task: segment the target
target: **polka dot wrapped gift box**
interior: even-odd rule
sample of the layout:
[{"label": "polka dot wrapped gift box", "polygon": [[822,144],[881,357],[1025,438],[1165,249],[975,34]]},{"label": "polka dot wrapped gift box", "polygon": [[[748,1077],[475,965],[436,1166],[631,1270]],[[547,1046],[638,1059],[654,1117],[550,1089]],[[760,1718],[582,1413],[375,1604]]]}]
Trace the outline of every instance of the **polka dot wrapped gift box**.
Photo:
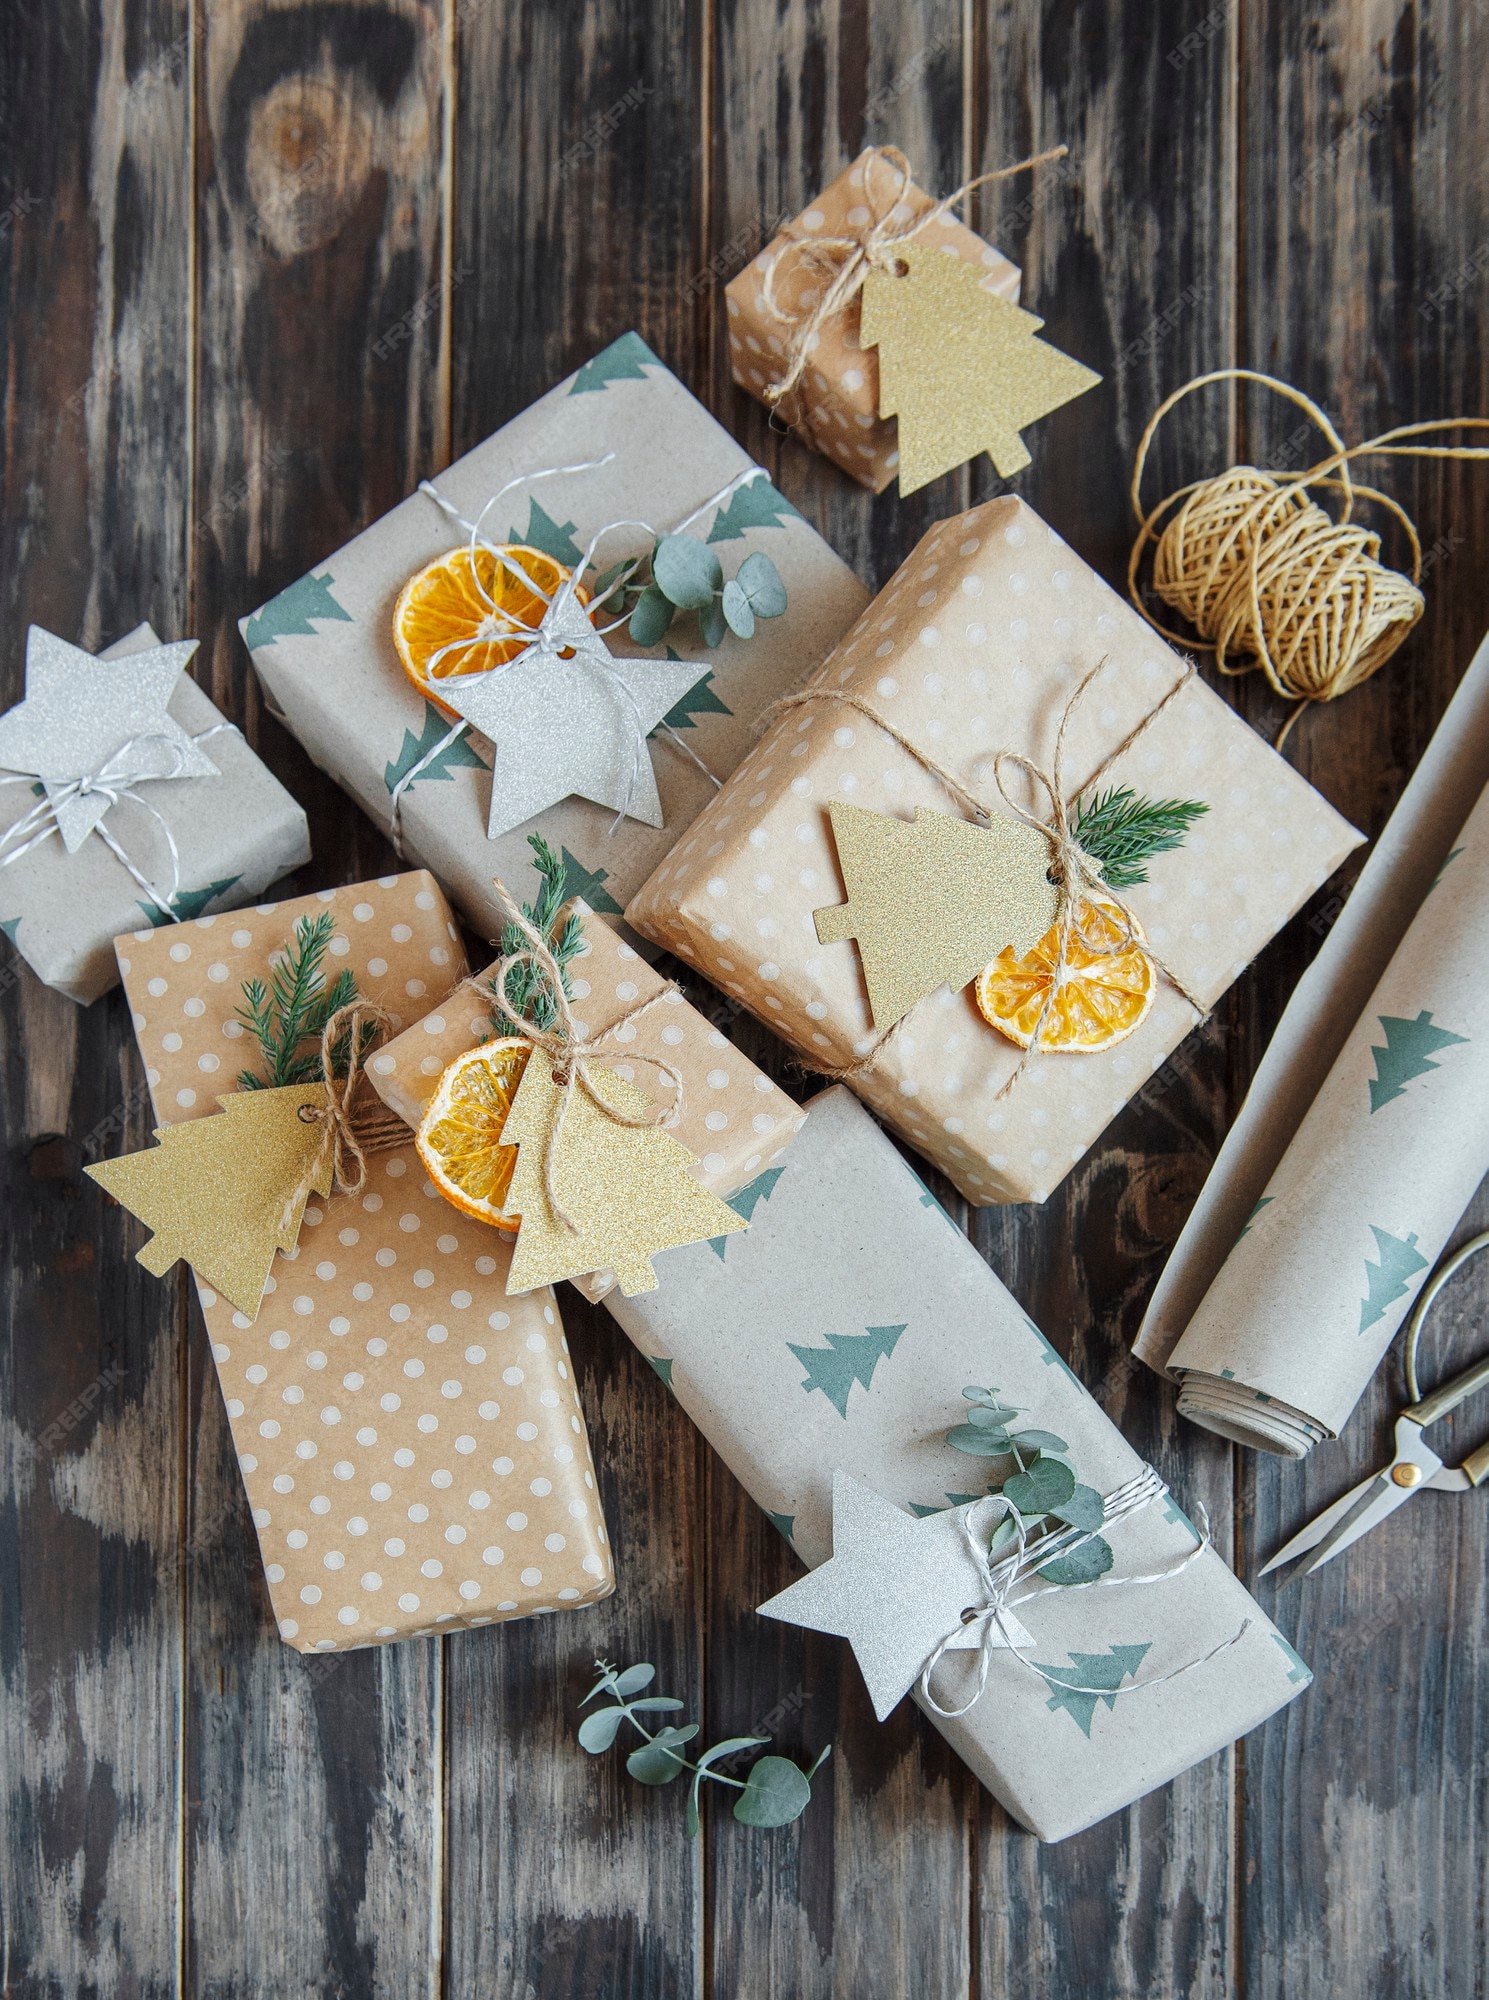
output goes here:
[{"label": "polka dot wrapped gift box", "polygon": [[[275,1256],[265,1295],[252,1322],[198,1278],[198,1290],[282,1637],[303,1652],[363,1646],[593,1602],[613,1589],[611,1556],[561,1322],[551,1290],[506,1296],[507,1245],[488,1227],[459,1215],[434,1192],[411,1144],[369,1154],[363,1192],[309,1198],[295,1251]],[[119,962],[158,1120],[173,1124],[212,1115],[256,1050],[238,1015],[246,979],[266,977],[302,919],[332,916],[327,978],[350,971],[360,993],[406,1023],[450,993],[467,971],[448,903],[430,875],[416,872],[116,940]]]},{"label": "polka dot wrapped gift box", "polygon": [[[1270,938],[1357,844],[1361,837],[1020,500],[1003,497],[933,527],[794,703],[790,703],[626,909],[633,926],[695,966],[824,1070],[846,1070],[860,1096],[976,1203],[1043,1200]],[[971,821],[979,803],[998,827],[995,844],[1033,850],[1046,894],[1054,824],[1074,826],[1101,797],[1108,806],[1176,805],[1188,824],[1119,894],[1131,933],[1118,956],[1093,962],[1080,941],[1105,921],[1086,904],[1063,959],[1051,947],[1055,925],[1000,978],[1000,939],[961,957],[890,1023],[869,1007],[862,923],[846,923],[841,824],[845,807],[875,820],[886,852],[907,845],[912,815],[942,832],[947,856],[977,843]],[[948,860],[889,913],[900,933],[902,967],[924,971],[931,911],[964,915],[972,943],[998,902]],[[1034,997],[1060,987],[1131,1007],[1102,1034],[1066,1034],[1065,1004],[1011,1010],[1021,980]],[[1067,813],[1055,813],[1050,787],[1063,791]]]}]

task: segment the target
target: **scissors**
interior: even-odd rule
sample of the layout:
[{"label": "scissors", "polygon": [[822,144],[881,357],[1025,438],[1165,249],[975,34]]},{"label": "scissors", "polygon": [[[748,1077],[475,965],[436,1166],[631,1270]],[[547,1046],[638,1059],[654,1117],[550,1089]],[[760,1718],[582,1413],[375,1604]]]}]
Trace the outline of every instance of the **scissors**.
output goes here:
[{"label": "scissors", "polygon": [[1287,1543],[1260,1571],[1263,1575],[1305,1554],[1308,1558],[1293,1575],[1307,1575],[1357,1541],[1420,1489],[1465,1492],[1489,1480],[1489,1441],[1479,1447],[1458,1467],[1450,1468],[1424,1443],[1423,1432],[1489,1383],[1489,1356],[1423,1399],[1416,1368],[1417,1345],[1426,1316],[1443,1287],[1465,1261],[1489,1244],[1489,1231],[1470,1239],[1440,1265],[1422,1292],[1409,1322],[1404,1351],[1406,1383],[1412,1402],[1400,1413],[1395,1426],[1395,1455],[1390,1465],[1372,1475],[1322,1512]]}]

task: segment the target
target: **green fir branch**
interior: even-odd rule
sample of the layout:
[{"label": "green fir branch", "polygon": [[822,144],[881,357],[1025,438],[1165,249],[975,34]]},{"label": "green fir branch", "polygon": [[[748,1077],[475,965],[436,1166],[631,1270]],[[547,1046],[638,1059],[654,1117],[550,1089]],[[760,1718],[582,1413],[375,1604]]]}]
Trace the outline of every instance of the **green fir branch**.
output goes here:
[{"label": "green fir branch", "polygon": [[[522,904],[523,915],[544,940],[557,963],[565,997],[573,998],[566,969],[586,946],[581,918],[573,911],[559,924],[558,920],[567,896],[567,864],[541,835],[529,836],[541,885],[535,902]],[[504,995],[516,1014],[542,1031],[553,1028],[558,1018],[556,1001],[548,974],[528,959],[508,970]],[[515,923],[505,925],[498,946],[503,957],[525,950],[527,941]],[[498,1011],[491,1015],[493,1031],[499,1036],[511,1033],[512,1023]]]},{"label": "green fir branch", "polygon": [[[325,982],[325,959],[336,924],[330,911],[298,920],[282,958],[271,968],[269,984],[256,977],[242,983],[244,1003],[235,1011],[257,1041],[265,1076],[245,1068],[237,1079],[241,1089],[277,1088],[325,1079],[319,1042],[330,1018],[358,997],[355,979],[348,969],[341,970],[328,988]],[[349,1037],[343,1032],[332,1052],[333,1068],[344,1066],[349,1054]]]},{"label": "green fir branch", "polygon": [[1149,880],[1145,863],[1159,853],[1181,847],[1192,824],[1209,809],[1205,802],[1193,800],[1149,800],[1125,786],[1109,788],[1080,804],[1073,830],[1077,843],[1100,868],[1106,884],[1117,891],[1138,886]]}]

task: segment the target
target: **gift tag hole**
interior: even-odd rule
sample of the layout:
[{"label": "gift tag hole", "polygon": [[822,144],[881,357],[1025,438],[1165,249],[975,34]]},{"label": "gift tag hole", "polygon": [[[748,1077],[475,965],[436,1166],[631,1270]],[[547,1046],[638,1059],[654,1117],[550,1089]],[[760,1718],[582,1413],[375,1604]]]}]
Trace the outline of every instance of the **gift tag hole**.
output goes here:
[{"label": "gift tag hole", "polygon": [[976,1622],[980,1614],[976,1607],[969,1606],[964,1608],[960,1615],[961,1624],[966,1625]]}]

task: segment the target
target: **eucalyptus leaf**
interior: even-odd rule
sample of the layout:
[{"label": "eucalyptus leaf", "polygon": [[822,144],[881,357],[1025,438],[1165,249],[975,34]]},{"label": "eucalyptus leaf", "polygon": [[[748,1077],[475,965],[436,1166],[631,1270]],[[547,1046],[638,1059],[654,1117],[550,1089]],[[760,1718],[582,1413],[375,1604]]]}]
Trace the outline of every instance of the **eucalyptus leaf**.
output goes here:
[{"label": "eucalyptus leaf", "polygon": [[653,581],[672,603],[682,609],[703,609],[718,595],[723,585],[722,568],[717,555],[702,542],[686,534],[665,535],[658,543],[652,561]]},{"label": "eucalyptus leaf", "polygon": [[643,648],[658,644],[670,627],[676,608],[672,601],[652,582],[643,589],[631,613],[628,628],[632,641]]},{"label": "eucalyptus leaf", "polygon": [[609,1706],[594,1711],[581,1720],[578,1731],[578,1742],[589,1754],[601,1754],[613,1745],[626,1711],[621,1706]]},{"label": "eucalyptus leaf", "polygon": [[1083,1530],[1095,1530],[1102,1526],[1105,1516],[1104,1500],[1098,1490],[1090,1486],[1078,1483],[1069,1500],[1054,1507],[1050,1511],[1067,1524]]},{"label": "eucalyptus leaf", "polygon": [[737,580],[731,580],[724,585],[721,597],[721,609],[729,629],[742,639],[748,640],[753,636],[755,629],[755,614],[745,593]]},{"label": "eucalyptus leaf", "polygon": [[1015,1441],[1021,1451],[1036,1450],[1046,1453],[1051,1452],[1062,1453],[1070,1449],[1065,1441],[1053,1433],[1036,1428],[1017,1432]]},{"label": "eucalyptus leaf", "polygon": [[780,615],[787,609],[787,591],[772,559],[760,551],[746,557],[738,570],[736,580],[756,617],[769,619]]},{"label": "eucalyptus leaf", "polygon": [[968,1413],[968,1422],[975,1426],[987,1428],[997,1427],[1002,1428],[1019,1413],[1016,1410],[999,1406],[994,1402],[974,1406]]},{"label": "eucalyptus leaf", "polygon": [[721,594],[709,600],[701,607],[698,614],[700,634],[705,646],[711,650],[723,643],[727,628]]},{"label": "eucalyptus leaf", "polygon": [[687,1767],[681,1755],[671,1754],[697,1735],[700,1727],[696,1724],[688,1724],[679,1728],[670,1726],[658,1732],[654,1739],[641,1745],[627,1756],[627,1770],[637,1781],[650,1785],[663,1785],[675,1779]]},{"label": "eucalyptus leaf", "polygon": [[1005,1516],[995,1527],[989,1542],[989,1559],[995,1561],[1013,1552],[1017,1546],[1018,1536],[1017,1526],[1012,1516]]},{"label": "eucalyptus leaf", "polygon": [[615,1693],[624,1698],[638,1693],[655,1679],[656,1669],[651,1663],[640,1663],[626,1668],[612,1680]]},{"label": "eucalyptus leaf", "polygon": [[810,1782],[798,1766],[784,1757],[770,1755],[760,1758],[750,1770],[745,1787],[733,1805],[734,1817],[744,1824],[762,1827],[774,1827],[789,1823],[799,1817],[811,1798]]},{"label": "eucalyptus leaf", "polygon": [[630,1712],[673,1712],[681,1709],[684,1704],[680,1698],[661,1696],[650,1696],[627,1703],[627,1707]]},{"label": "eucalyptus leaf", "polygon": [[1025,1471],[1015,1474],[1005,1482],[1001,1490],[1004,1498],[1026,1517],[1043,1515],[1067,1503],[1075,1491],[1076,1481],[1070,1467],[1057,1459],[1039,1456]]},{"label": "eucalyptus leaf", "polygon": [[740,1736],[726,1739],[712,1746],[697,1759],[698,1769],[706,1771],[714,1764],[737,1753],[741,1750],[760,1746],[770,1741],[769,1736]]},{"label": "eucalyptus leaf", "polygon": [[969,1423],[955,1427],[946,1434],[946,1440],[953,1448],[970,1455],[985,1457],[1006,1456],[1013,1447],[1007,1432],[982,1429]]},{"label": "eucalyptus leaf", "polygon": [[1112,1568],[1114,1559],[1110,1546],[1101,1536],[1095,1536],[1066,1555],[1054,1558],[1039,1568],[1038,1575],[1057,1585],[1077,1585],[1093,1582]]}]

